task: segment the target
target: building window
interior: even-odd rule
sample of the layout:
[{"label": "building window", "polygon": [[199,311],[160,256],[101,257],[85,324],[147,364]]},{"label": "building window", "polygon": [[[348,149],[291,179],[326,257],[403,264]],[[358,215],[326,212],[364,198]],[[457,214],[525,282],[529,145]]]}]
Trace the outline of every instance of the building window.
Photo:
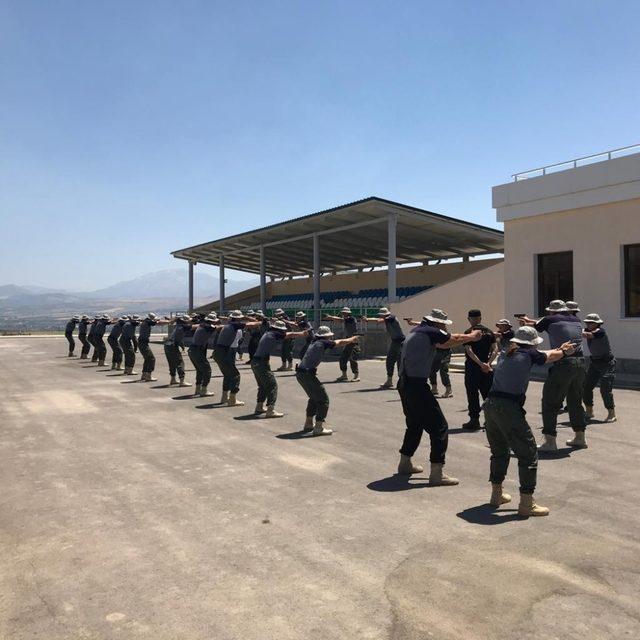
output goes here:
[{"label": "building window", "polygon": [[640,317],[640,244],[624,245],[624,271],[625,293],[625,317]]},{"label": "building window", "polygon": [[545,315],[545,308],[551,300],[560,299],[565,301],[573,299],[573,255],[572,251],[538,254],[537,274],[538,280],[538,312],[539,316]]}]

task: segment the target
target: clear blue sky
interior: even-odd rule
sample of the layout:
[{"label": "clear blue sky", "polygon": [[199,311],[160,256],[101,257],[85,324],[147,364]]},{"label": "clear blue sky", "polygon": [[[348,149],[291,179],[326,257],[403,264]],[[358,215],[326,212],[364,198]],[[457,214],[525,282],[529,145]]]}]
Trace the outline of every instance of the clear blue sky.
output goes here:
[{"label": "clear blue sky", "polygon": [[57,1],[0,0],[0,282],[89,290],[157,269],[184,265],[168,256],[172,250],[375,194],[488,225],[495,225],[489,190],[517,171],[639,141],[640,2],[578,0],[529,3],[510,1],[254,1]]}]

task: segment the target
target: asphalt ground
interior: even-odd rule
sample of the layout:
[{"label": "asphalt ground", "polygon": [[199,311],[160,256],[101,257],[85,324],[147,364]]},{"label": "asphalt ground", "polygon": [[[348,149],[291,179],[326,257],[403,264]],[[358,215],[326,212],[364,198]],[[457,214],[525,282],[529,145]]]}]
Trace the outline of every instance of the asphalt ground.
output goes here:
[{"label": "asphalt ground", "polygon": [[[66,341],[56,338],[0,338],[0,481],[0,638],[13,640],[102,638],[205,639],[409,639],[640,639],[640,559],[638,391],[616,391],[619,423],[590,425],[587,450],[565,450],[540,462],[538,501],[551,509],[549,518],[517,518],[517,464],[512,463],[506,488],[515,500],[496,511],[488,507],[488,451],[484,432],[464,433],[459,427],[466,418],[462,375],[453,374],[454,398],[440,401],[452,427],[446,472],[461,478],[458,487],[430,487],[424,474],[406,480],[394,475],[404,424],[397,392],[376,390],[385,377],[383,362],[361,362],[362,382],[326,385],[332,400],[328,423],[336,432],[330,437],[300,437],[306,401],[292,373],[279,373],[281,420],[254,419],[255,383],[249,369],[242,365],[244,408],[219,407],[221,380],[214,365],[213,398],[192,398],[188,389],[170,388],[162,346],[154,345],[159,382],[145,384],[66,356]],[[529,420],[540,438],[540,383],[531,383],[527,407]],[[338,374],[336,362],[322,364],[320,378],[331,382]],[[415,460],[428,457],[426,437]],[[560,430],[562,441],[573,433],[565,423]],[[598,397],[595,415],[606,414]]]}]

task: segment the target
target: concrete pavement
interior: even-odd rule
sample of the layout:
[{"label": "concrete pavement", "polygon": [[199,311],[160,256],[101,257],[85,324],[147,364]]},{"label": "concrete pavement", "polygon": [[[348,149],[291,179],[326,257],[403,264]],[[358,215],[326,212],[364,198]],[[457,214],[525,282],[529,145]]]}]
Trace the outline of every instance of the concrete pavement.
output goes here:
[{"label": "concrete pavement", "polygon": [[[452,428],[447,471],[461,479],[459,487],[428,488],[425,475],[403,481],[394,475],[404,424],[397,392],[375,390],[385,376],[382,362],[363,362],[361,383],[327,385],[332,401],[328,423],[336,432],[327,438],[298,437],[306,403],[293,375],[279,372],[281,420],[254,419],[255,383],[248,367],[242,367],[244,408],[220,408],[220,377],[212,379],[213,399],[191,398],[188,389],[167,388],[168,376],[162,347],[155,344],[159,383],[140,383],[64,355],[67,343],[56,338],[0,339],[0,479],[0,638],[19,640],[103,639],[120,638],[247,640],[287,639],[535,639],[590,640],[640,637],[640,556],[638,503],[640,439],[636,426],[640,397],[635,391],[616,391],[620,423],[594,425],[588,429],[589,450],[563,452],[540,463],[538,499],[552,510],[548,518],[520,520],[511,507],[488,510],[488,452],[484,433],[462,433],[458,426],[466,419],[462,376],[453,375],[455,398],[441,401]],[[526,409],[539,437],[540,384],[532,383]],[[332,381],[338,374],[336,363],[324,363],[320,378]],[[512,464],[506,489],[517,496],[517,468]],[[426,437],[416,459],[426,457]],[[605,414],[598,397],[597,416]]]}]

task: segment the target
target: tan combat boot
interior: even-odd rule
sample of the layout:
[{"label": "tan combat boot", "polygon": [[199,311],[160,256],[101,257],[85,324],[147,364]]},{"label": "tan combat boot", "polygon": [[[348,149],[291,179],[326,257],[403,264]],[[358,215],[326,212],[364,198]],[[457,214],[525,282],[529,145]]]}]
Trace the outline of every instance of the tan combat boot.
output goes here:
[{"label": "tan combat boot", "polygon": [[336,379],[335,382],[346,382],[348,381],[348,377],[346,372],[345,372],[341,374],[341,376]]},{"label": "tan combat boot", "polygon": [[583,449],[588,448],[588,444],[587,444],[584,431],[578,431],[574,433],[574,438],[566,441],[567,445],[574,448],[579,448]]},{"label": "tan combat boot", "polygon": [[439,397],[439,390],[437,385],[434,385],[431,387],[432,393],[434,396],[435,397]]},{"label": "tan combat boot", "polygon": [[312,416],[307,416],[303,427],[302,430],[304,432],[308,432],[313,431],[314,427],[313,418]]},{"label": "tan combat boot", "polygon": [[235,393],[229,393],[229,397],[228,399],[227,406],[231,407],[236,406],[242,406],[246,403],[243,401],[237,399],[237,394]]},{"label": "tan combat boot", "polygon": [[411,457],[406,455],[401,454],[399,463],[398,468],[398,474],[403,475],[409,475],[417,473],[420,473],[424,471],[423,467],[413,464]]},{"label": "tan combat boot", "polygon": [[199,396],[200,394],[201,389],[201,385],[197,384],[196,384],[194,392],[194,396]]},{"label": "tan combat boot", "polygon": [[99,360],[98,362],[98,366],[100,367],[104,367],[105,365],[105,361],[103,360]]},{"label": "tan combat boot", "polygon": [[442,397],[445,398],[449,398],[453,397],[452,388],[451,386],[447,386],[446,388],[445,386],[445,391]]},{"label": "tan combat boot", "polygon": [[444,465],[440,463],[431,463],[429,479],[429,484],[433,486],[451,486],[459,484],[459,479],[452,477],[450,477],[443,473],[443,469]]},{"label": "tan combat boot", "polygon": [[275,410],[275,406],[273,405],[268,405],[267,408],[265,415],[265,418],[279,418],[284,416],[284,414]]},{"label": "tan combat boot", "polygon": [[616,416],[615,409],[610,409],[609,408],[607,417],[605,420],[606,423],[612,423],[617,422],[617,418]]},{"label": "tan combat boot", "polygon": [[333,433],[332,429],[324,427],[324,421],[316,421],[315,425],[312,432],[313,436],[321,436],[330,435]]},{"label": "tan combat boot", "polygon": [[117,363],[113,362],[112,361],[111,370],[116,370],[117,365],[115,364]]},{"label": "tan combat boot", "polygon": [[177,386],[182,387],[188,387],[192,386],[192,384],[188,382],[185,381],[184,377],[182,378],[180,378],[179,385]]},{"label": "tan combat boot", "polygon": [[264,413],[265,413],[264,404],[263,402],[257,402],[256,405],[254,412],[255,415],[260,415]]},{"label": "tan combat boot", "polygon": [[228,391],[224,391],[222,392],[221,401],[220,399],[221,404],[226,404],[228,401],[229,397],[229,393]]},{"label": "tan combat boot", "polygon": [[176,386],[178,383],[176,377],[177,376],[171,376],[170,379],[169,386]]},{"label": "tan combat boot", "polygon": [[142,382],[147,382],[147,375],[149,375],[145,372],[142,372],[140,380]]},{"label": "tan combat boot", "polygon": [[123,369],[123,367],[122,363],[118,363],[115,370],[120,371],[124,370]]},{"label": "tan combat boot", "polygon": [[538,452],[554,452],[558,450],[555,436],[544,435],[544,440],[542,444],[538,446]]},{"label": "tan combat boot", "polygon": [[490,504],[495,507],[498,507],[502,505],[511,501],[511,496],[503,491],[502,484],[498,484],[492,483],[492,491],[490,500]]},{"label": "tan combat boot", "polygon": [[528,517],[545,516],[549,514],[549,509],[545,507],[537,505],[532,494],[524,494],[520,493],[520,501],[518,509],[518,515],[524,517]]},{"label": "tan combat boot", "polygon": [[200,388],[200,394],[199,392],[200,397],[210,397],[214,395],[214,393],[209,391],[206,385],[202,385]]},{"label": "tan combat boot", "polygon": [[588,419],[593,419],[594,415],[593,409],[593,405],[585,405],[585,417]]}]

